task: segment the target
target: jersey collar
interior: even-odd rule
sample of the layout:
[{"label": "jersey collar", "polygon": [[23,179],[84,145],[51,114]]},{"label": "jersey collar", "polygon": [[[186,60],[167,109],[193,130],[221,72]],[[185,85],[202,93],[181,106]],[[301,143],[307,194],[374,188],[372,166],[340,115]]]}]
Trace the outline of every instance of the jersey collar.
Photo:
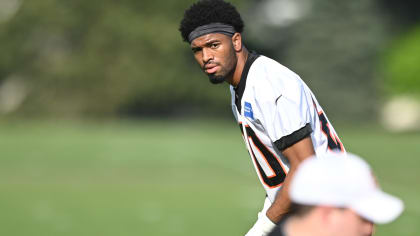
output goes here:
[{"label": "jersey collar", "polygon": [[254,51],[250,51],[248,55],[248,57],[243,69],[242,73],[241,78],[237,86],[237,87],[234,88],[235,92],[235,104],[239,112],[241,112],[241,102],[244,91],[246,86],[246,82],[250,68],[253,63],[260,55],[258,54]]}]

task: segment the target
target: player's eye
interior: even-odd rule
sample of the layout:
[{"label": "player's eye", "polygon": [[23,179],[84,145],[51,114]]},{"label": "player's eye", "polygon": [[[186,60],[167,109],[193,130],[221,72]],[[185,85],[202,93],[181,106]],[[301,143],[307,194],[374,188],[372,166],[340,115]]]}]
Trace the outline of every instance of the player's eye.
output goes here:
[{"label": "player's eye", "polygon": [[196,47],[194,48],[192,48],[192,50],[194,54],[202,50],[200,49],[202,48]]},{"label": "player's eye", "polygon": [[214,49],[218,48],[220,44],[218,43],[212,43],[210,46],[210,48]]}]

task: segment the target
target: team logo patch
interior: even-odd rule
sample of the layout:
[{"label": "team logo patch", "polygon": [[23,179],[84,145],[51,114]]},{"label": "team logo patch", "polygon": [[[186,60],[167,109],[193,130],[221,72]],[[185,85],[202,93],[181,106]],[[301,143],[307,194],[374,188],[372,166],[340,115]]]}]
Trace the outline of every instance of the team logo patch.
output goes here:
[{"label": "team logo patch", "polygon": [[246,102],[245,101],[244,112],[245,117],[250,117],[248,118],[254,119],[252,107],[250,103]]}]

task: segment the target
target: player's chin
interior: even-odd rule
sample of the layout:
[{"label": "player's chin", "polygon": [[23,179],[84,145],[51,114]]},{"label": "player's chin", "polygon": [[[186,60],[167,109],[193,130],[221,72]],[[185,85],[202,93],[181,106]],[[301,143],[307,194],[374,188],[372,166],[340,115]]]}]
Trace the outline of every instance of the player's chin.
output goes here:
[{"label": "player's chin", "polygon": [[215,84],[219,84],[224,82],[225,81],[225,77],[223,76],[218,76],[214,74],[208,74],[209,79],[210,83]]}]

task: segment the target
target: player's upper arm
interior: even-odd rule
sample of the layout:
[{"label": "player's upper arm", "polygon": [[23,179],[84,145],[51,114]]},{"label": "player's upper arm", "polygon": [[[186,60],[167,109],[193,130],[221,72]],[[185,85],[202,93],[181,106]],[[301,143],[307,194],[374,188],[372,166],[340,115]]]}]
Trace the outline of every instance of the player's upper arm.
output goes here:
[{"label": "player's upper arm", "polygon": [[290,167],[292,168],[296,168],[298,164],[308,157],[315,155],[315,153],[312,141],[311,136],[307,136],[290,146],[283,150],[282,151],[283,155],[287,157],[290,163]]},{"label": "player's upper arm", "polygon": [[282,137],[274,142],[276,147],[282,152],[287,149],[291,147],[299,142],[304,139],[310,137],[312,130],[310,123],[307,123],[301,128],[288,135]]}]

